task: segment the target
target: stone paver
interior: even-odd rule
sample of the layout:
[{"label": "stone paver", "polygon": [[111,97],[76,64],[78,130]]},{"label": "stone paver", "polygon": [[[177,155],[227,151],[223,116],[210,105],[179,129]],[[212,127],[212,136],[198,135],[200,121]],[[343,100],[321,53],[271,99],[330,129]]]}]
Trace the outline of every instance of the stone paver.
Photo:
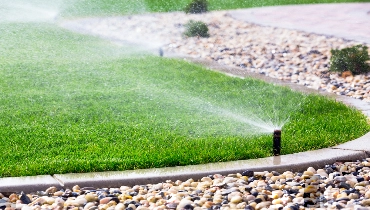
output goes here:
[{"label": "stone paver", "polygon": [[340,37],[351,40],[355,40],[361,42],[370,43],[370,16],[370,3],[343,3],[339,4],[323,4],[303,5],[281,6],[243,9],[232,11],[229,13],[235,18],[262,25],[285,28],[298,30]]}]

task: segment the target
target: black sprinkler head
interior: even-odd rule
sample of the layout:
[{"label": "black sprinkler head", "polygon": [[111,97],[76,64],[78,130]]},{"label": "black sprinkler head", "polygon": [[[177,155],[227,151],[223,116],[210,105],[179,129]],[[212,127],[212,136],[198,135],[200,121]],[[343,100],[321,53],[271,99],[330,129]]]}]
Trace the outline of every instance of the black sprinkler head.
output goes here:
[{"label": "black sprinkler head", "polygon": [[278,156],[280,155],[281,145],[281,130],[274,130],[273,137],[273,152],[274,156]]}]

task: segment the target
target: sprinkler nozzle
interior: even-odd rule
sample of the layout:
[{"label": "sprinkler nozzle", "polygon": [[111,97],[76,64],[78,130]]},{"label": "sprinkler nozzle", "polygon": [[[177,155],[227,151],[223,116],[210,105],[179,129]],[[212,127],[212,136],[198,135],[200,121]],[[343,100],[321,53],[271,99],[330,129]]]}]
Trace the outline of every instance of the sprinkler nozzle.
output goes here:
[{"label": "sprinkler nozzle", "polygon": [[273,137],[273,152],[274,156],[278,156],[280,155],[281,143],[281,130],[274,130]]}]

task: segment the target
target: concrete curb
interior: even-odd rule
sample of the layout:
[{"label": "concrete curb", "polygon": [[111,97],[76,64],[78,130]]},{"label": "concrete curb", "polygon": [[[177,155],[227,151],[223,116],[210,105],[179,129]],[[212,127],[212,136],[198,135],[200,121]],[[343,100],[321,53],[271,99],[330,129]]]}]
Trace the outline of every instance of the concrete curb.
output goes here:
[{"label": "concrete curb", "polygon": [[182,166],[162,168],[152,169],[145,169],[117,172],[105,172],[81,174],[57,174],[53,176],[61,181],[62,187],[70,188],[77,184],[81,186],[108,187],[131,186],[139,184],[158,183],[164,182],[167,180],[177,181],[175,180],[185,180],[192,178],[196,180],[209,175],[216,174],[220,174],[225,175],[230,174],[241,173],[246,170],[252,170],[256,172],[273,171],[283,172],[288,170],[295,171],[302,171],[311,166],[315,168],[323,167],[328,164],[338,161],[360,160],[368,157],[366,152],[341,149],[328,148],[324,149],[299,153],[258,159],[204,164],[200,165]]},{"label": "concrete curb", "polygon": [[158,183],[168,180],[177,181],[175,180],[199,179],[205,176],[213,174],[220,174],[224,175],[231,174],[240,173],[246,170],[252,170],[256,172],[271,171],[283,172],[288,170],[293,171],[302,171],[310,167],[319,168],[334,162],[361,160],[369,157],[370,149],[370,145],[363,142],[370,142],[370,132],[364,136],[352,141],[334,147],[292,154],[258,159],[213,163],[198,165],[182,166],[161,168],[132,170],[124,171],[113,171],[89,173],[79,173],[61,174],[37,176],[20,177],[0,178],[0,192],[34,192],[40,190],[46,190],[48,187],[55,186],[59,188],[72,188],[75,184],[84,187],[93,187],[97,188],[104,187],[118,187],[126,185],[131,186],[139,184]]},{"label": "concrete curb", "polygon": [[59,186],[60,188],[61,184],[58,181],[51,176],[49,175],[41,175],[39,176],[15,177],[12,177],[0,178],[0,192],[22,192],[20,191],[28,192],[32,192],[44,190],[51,186]]}]

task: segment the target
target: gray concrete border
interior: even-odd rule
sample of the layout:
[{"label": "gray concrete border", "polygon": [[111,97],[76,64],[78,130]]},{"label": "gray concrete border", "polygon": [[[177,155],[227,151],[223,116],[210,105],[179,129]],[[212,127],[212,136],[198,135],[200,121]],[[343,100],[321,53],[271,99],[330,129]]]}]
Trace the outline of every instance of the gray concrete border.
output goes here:
[{"label": "gray concrete border", "polygon": [[283,172],[288,170],[293,171],[302,171],[310,167],[319,168],[337,161],[341,162],[346,161],[361,160],[369,157],[370,145],[362,143],[370,141],[370,133],[360,138],[334,147],[286,155],[255,159],[204,164],[150,169],[145,169],[122,171],[113,171],[89,173],[79,173],[61,174],[37,176],[0,178],[0,192],[34,192],[38,190],[46,190],[48,187],[55,186],[59,188],[72,188],[75,184],[84,187],[109,187],[132,186],[138,184],[144,184],[165,182],[167,180],[186,180],[190,178],[199,179],[205,176],[213,174],[220,174],[224,175],[231,174],[240,173],[246,170],[252,170],[256,172],[271,171]]},{"label": "gray concrete border", "polygon": [[44,190],[51,186],[61,186],[61,182],[60,184],[56,179],[49,175],[39,175],[41,176],[36,176],[16,177],[12,177],[0,178],[0,192],[4,193],[5,192],[22,192],[20,191],[28,192],[32,192]]},{"label": "gray concrete border", "polygon": [[337,161],[352,160],[360,160],[368,157],[365,151],[357,151],[342,149],[329,148],[287,155],[278,156],[258,159],[213,163],[197,165],[172,167],[152,169],[143,169],[130,171],[114,172],[106,172],[82,174],[60,174],[54,175],[61,183],[64,187],[70,188],[76,184],[83,186],[106,187],[117,187],[126,185],[130,186],[138,184],[159,183],[169,180],[176,181],[176,180],[199,179],[208,175],[217,174],[223,175],[241,173],[246,170],[252,170],[257,172],[270,171],[274,171],[283,172],[288,170],[295,171],[302,171],[311,166],[315,168],[319,168]]}]

